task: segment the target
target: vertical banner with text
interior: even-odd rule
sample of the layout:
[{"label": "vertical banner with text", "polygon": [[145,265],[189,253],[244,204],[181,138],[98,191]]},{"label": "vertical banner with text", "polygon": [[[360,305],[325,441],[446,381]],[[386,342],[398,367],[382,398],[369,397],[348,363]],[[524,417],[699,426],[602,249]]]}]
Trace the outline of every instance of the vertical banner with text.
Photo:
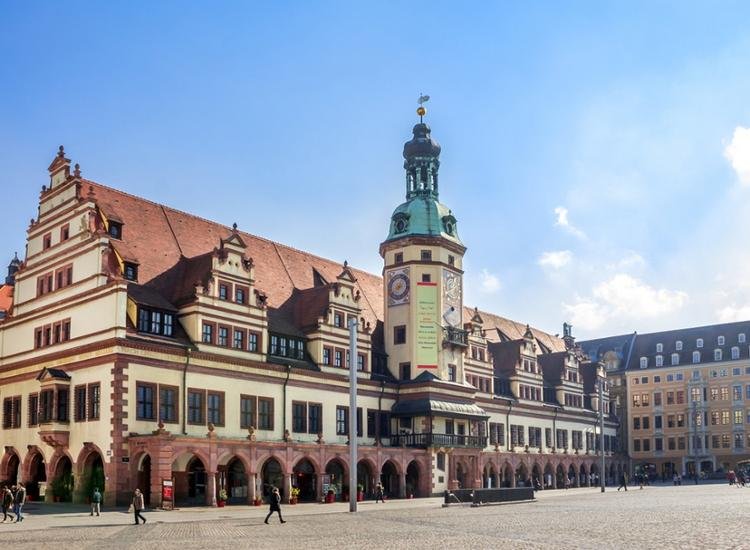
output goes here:
[{"label": "vertical banner with text", "polygon": [[436,369],[438,365],[438,351],[439,337],[438,330],[441,326],[438,322],[438,302],[437,283],[431,282],[417,282],[417,302],[416,307],[417,329],[417,364],[417,368],[424,369]]}]

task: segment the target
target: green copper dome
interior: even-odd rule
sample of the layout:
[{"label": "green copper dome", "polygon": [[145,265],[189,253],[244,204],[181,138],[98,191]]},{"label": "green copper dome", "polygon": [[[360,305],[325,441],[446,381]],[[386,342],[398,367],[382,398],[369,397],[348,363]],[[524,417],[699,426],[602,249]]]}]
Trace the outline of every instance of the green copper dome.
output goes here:
[{"label": "green copper dome", "polygon": [[429,126],[421,122],[413,127],[413,138],[405,143],[403,155],[405,159],[404,166],[406,173],[406,202],[398,206],[392,214],[389,233],[385,242],[411,236],[441,237],[463,246],[457,234],[456,221],[450,209],[438,201],[438,178],[440,145],[432,139]]}]

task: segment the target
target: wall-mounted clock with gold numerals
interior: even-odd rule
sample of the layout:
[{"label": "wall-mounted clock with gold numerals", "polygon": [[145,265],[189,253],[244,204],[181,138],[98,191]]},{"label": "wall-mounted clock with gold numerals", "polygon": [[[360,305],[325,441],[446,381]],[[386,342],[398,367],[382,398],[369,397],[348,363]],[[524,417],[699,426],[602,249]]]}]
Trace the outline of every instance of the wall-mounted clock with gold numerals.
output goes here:
[{"label": "wall-mounted clock with gold numerals", "polygon": [[388,272],[388,280],[387,284],[388,302],[388,306],[403,304],[409,302],[409,292],[410,286],[409,271],[407,267],[403,269],[395,270]]}]

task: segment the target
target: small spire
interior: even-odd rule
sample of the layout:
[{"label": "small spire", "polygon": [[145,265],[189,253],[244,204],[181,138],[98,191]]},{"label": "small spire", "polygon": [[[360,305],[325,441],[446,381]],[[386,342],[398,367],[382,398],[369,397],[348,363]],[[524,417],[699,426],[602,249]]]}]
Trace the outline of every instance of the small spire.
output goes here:
[{"label": "small spire", "polygon": [[57,155],[58,157],[63,158],[64,158],[65,153],[64,152],[64,146],[60,144],[59,149]]},{"label": "small spire", "polygon": [[77,162],[74,167],[74,177],[78,178],[81,174],[80,166]]},{"label": "small spire", "polygon": [[232,226],[233,232],[236,232],[237,230],[238,225],[235,221]]}]

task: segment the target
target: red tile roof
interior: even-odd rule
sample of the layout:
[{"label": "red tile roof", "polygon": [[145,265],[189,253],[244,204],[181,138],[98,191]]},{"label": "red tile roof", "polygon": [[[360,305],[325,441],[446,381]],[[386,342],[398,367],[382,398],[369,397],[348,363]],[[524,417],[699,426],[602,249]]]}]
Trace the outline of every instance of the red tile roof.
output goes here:
[{"label": "red tile roof", "polygon": [[[210,252],[233,232],[230,227],[164,206],[88,180],[83,180],[83,193],[87,194],[90,186],[96,203],[106,216],[123,222],[122,240],[113,240],[113,245],[124,258],[139,263],[139,280],[143,285],[152,282],[156,286],[175,289],[167,296],[173,303],[187,298],[210,257]],[[318,291],[307,292],[316,286],[316,271],[327,281],[334,282],[342,270],[341,264],[255,235],[238,231],[247,246],[247,254],[254,262],[256,288],[267,294],[269,307],[279,312],[287,323],[302,315],[294,306],[297,295],[316,304],[322,303]],[[371,323],[374,331],[384,316],[383,284],[380,276],[351,268],[362,296],[360,302],[365,320]],[[508,340],[522,339],[526,325],[481,311],[482,317],[490,339],[498,341],[502,339],[498,331]],[[565,350],[562,340],[532,328],[534,334],[538,341],[552,351]],[[464,320],[470,320],[474,310],[464,308]],[[317,316],[317,311],[308,314]]]},{"label": "red tile roof", "polygon": [[7,312],[12,308],[13,300],[13,295],[14,287],[8,284],[0,286],[0,311]]}]

